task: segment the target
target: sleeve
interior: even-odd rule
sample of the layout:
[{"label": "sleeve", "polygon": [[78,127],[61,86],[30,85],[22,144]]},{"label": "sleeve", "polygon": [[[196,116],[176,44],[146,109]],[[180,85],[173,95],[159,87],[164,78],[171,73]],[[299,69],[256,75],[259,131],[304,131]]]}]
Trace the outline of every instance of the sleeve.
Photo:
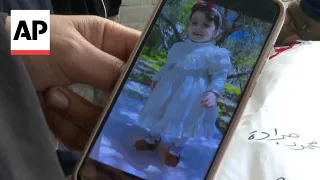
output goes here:
[{"label": "sleeve", "polygon": [[[13,10],[50,10],[51,14],[54,14],[53,7],[51,1],[52,0],[0,0],[0,12],[2,12],[6,13],[10,15],[10,11]],[[57,1],[59,0],[55,0],[53,1]],[[64,2],[63,4],[65,5]],[[63,8],[65,8],[64,6]]]},{"label": "sleeve", "polygon": [[177,48],[179,47],[179,43],[177,43],[173,45],[170,49],[168,53],[166,62],[153,77],[152,80],[155,81],[159,81],[163,75],[164,74],[170,70],[172,68],[176,61],[176,52],[178,52]]},{"label": "sleeve", "polygon": [[210,82],[207,88],[207,91],[209,91],[213,92],[217,95],[221,97],[222,97],[224,93],[224,89],[226,81],[227,81],[227,77],[232,67],[229,55],[226,53],[219,53],[221,54],[217,54],[210,56],[210,65],[208,71]]},{"label": "sleeve", "polygon": [[0,13],[0,37],[1,41],[0,46],[0,138],[0,167],[1,171],[0,176],[0,180],[18,180],[22,179],[27,180],[43,179],[50,180],[60,180],[64,179],[63,174],[56,155],[53,144],[54,140],[47,125],[34,89],[26,70],[17,56],[10,56],[10,41],[9,34],[5,29],[5,22],[6,14]]}]

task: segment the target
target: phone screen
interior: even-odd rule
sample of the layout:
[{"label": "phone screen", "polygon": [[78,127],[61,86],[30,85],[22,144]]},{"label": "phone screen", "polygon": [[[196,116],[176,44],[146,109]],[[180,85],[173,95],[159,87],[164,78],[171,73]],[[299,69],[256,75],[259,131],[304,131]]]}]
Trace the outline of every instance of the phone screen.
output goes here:
[{"label": "phone screen", "polygon": [[213,2],[188,0],[167,0],[162,3],[154,21],[151,25],[129,71],[122,84],[106,116],[103,124],[87,156],[86,160],[102,170],[95,170],[114,179],[204,179],[213,161],[239,103],[246,88],[248,81],[271,31],[278,14],[276,5],[270,1],[259,1],[259,4],[254,1],[217,1]]}]

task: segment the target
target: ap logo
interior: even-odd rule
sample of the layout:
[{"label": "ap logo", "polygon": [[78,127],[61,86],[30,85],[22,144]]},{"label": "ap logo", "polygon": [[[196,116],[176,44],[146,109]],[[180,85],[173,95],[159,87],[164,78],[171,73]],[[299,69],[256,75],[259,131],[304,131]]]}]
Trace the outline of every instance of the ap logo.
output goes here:
[{"label": "ap logo", "polygon": [[11,10],[11,55],[50,55],[50,10]]}]

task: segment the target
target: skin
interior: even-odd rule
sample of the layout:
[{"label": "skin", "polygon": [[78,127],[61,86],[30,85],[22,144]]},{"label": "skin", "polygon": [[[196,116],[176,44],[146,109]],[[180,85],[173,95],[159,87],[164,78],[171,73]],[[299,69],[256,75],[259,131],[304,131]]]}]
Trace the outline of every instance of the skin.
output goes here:
[{"label": "skin", "polygon": [[[199,43],[207,42],[212,40],[217,34],[216,28],[213,22],[208,21],[206,18],[205,13],[204,13],[200,11],[196,11],[192,16],[188,25],[188,37],[189,37],[191,41]],[[210,91],[209,91],[205,93],[204,97],[200,102],[203,107],[208,108],[213,107],[216,103],[216,96],[214,92]],[[156,86],[157,82],[152,82],[150,86],[151,90],[153,90]]]},{"label": "skin", "polygon": [[205,42],[211,41],[216,35],[216,28],[213,22],[208,21],[206,18],[205,13],[201,12],[202,11],[198,11],[194,13],[191,18],[188,27],[188,36],[192,41],[200,43]]},{"label": "skin", "polygon": [[[38,95],[49,127],[58,139],[71,149],[81,151],[84,147],[98,119],[102,112],[101,108],[93,105],[67,88],[67,86],[77,83],[85,83],[101,89],[108,93],[112,90],[120,75],[140,35],[139,32],[103,18],[92,16],[65,16],[51,15],[51,56],[23,56],[22,61],[26,68],[30,76],[31,80]],[[6,20],[6,29],[10,33],[10,16]]]}]

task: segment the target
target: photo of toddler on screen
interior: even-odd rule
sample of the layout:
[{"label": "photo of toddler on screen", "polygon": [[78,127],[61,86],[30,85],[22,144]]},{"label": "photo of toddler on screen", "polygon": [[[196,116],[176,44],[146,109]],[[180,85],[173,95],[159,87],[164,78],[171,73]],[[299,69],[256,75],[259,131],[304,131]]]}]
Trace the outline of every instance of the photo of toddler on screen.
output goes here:
[{"label": "photo of toddler on screen", "polygon": [[165,3],[139,54],[135,63],[114,105],[90,154],[90,158],[112,167],[144,179],[203,179],[211,164],[227,129],[251,74],[270,31],[272,24],[222,7],[217,4],[205,1],[185,0],[170,0]]},{"label": "photo of toddler on screen", "polygon": [[[198,2],[192,6],[189,22],[187,28],[188,40],[176,43],[169,49],[166,62],[153,77],[151,85],[152,92],[140,115],[140,126],[151,132],[147,138],[139,140],[135,143],[135,147],[139,150],[154,150],[159,146],[163,146],[166,165],[175,167],[178,163],[180,158],[180,152],[186,140],[190,138],[212,138],[219,132],[215,125],[217,117],[217,98],[222,97],[224,92],[224,88],[228,73],[232,70],[229,53],[226,49],[215,46],[213,40],[218,36],[221,31],[222,21],[220,13],[215,8],[215,3]],[[165,139],[171,139],[166,142]]]}]

